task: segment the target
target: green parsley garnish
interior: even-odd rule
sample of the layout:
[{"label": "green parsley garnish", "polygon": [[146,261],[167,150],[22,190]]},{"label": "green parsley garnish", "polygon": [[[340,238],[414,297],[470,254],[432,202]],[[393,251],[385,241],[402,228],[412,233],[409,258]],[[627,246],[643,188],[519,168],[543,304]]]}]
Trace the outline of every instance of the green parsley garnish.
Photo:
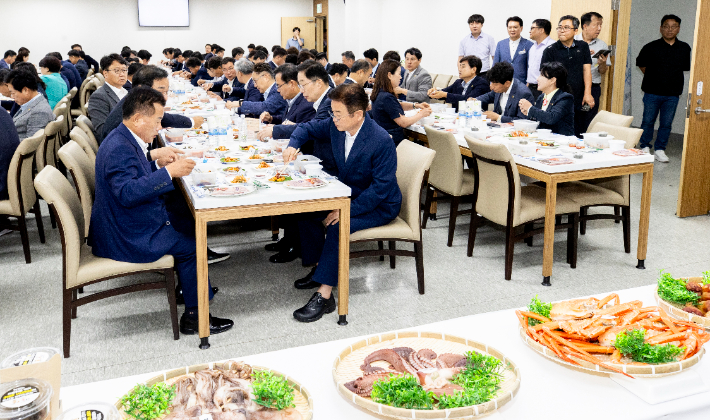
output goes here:
[{"label": "green parsley garnish", "polygon": [[[528,307],[528,311],[533,312],[548,318],[550,317],[550,312],[552,307],[552,303],[545,303],[540,301],[537,295],[533,297]],[[532,318],[528,318],[528,326],[534,326],[541,323],[541,321]]]},{"label": "green parsley garnish", "polygon": [[434,408],[434,393],[430,391],[425,391],[419,384],[418,380],[413,376],[408,374],[403,376],[392,376],[388,379],[379,380],[375,381],[371,394],[371,399],[375,402],[391,406],[409,409],[430,410]]},{"label": "green parsley garnish", "polygon": [[143,384],[138,385],[128,394],[122,398],[121,402],[126,413],[130,416],[138,420],[152,420],[161,417],[169,412],[168,408],[172,402],[175,392],[174,386],[169,386],[162,381],[151,386]]},{"label": "green parsley garnish", "polygon": [[704,285],[710,284],[710,270],[709,270],[702,273],[703,280],[700,282]]},{"label": "green parsley garnish", "polygon": [[294,396],[294,390],[293,386],[289,385],[286,379],[271,372],[267,371],[258,371],[251,374],[253,379],[252,386],[253,392],[256,397],[255,402],[260,405],[278,410],[282,410],[291,407],[296,407],[293,402]]},{"label": "green parsley garnish", "polygon": [[684,305],[690,302],[694,305],[697,303],[699,298],[697,293],[687,290],[685,280],[673,278],[670,274],[661,270],[659,279],[658,280],[658,295],[664,300],[682,305]]},{"label": "green parsley garnish", "polygon": [[465,389],[452,395],[443,395],[440,397],[439,408],[443,409],[481,404],[494,398],[498,390],[503,379],[503,372],[505,367],[500,360],[492,356],[483,354],[476,352],[466,352],[467,366],[463,371],[452,378],[452,383],[463,387]]},{"label": "green parsley garnish", "polygon": [[684,347],[680,348],[672,344],[654,345],[650,345],[644,341],[646,329],[635,329],[631,331],[624,331],[618,334],[613,345],[623,354],[630,357],[636,362],[641,362],[651,364],[659,364],[673,362],[684,352]]}]

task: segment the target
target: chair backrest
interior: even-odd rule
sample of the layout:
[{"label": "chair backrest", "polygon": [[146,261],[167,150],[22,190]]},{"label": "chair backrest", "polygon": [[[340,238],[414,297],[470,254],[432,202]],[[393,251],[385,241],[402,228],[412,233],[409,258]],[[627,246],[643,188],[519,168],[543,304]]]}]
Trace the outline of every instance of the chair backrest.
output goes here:
[{"label": "chair backrest", "polygon": [[47,203],[55,215],[57,221],[62,242],[64,277],[64,288],[75,286],[80,261],[81,248],[84,238],[85,227],[82,206],[78,196],[67,179],[55,167],[46,167],[36,176],[34,184],[37,191]]},{"label": "chair backrest", "polygon": [[87,74],[87,77],[86,78],[88,79],[94,75],[94,69],[93,68],[89,69],[89,70]]},{"label": "chair backrest", "polygon": [[78,117],[76,121],[78,126],[85,132],[90,142],[91,148],[95,151],[93,152],[97,154],[99,145],[94,134],[94,129],[93,124],[87,116],[82,115]]},{"label": "chair backrest", "polygon": [[57,103],[53,109],[53,114],[57,117],[61,115],[64,115],[66,106],[66,101],[67,100],[63,99],[58,102]]},{"label": "chair backrest", "polygon": [[599,122],[595,124],[594,132],[606,132],[616,139],[626,141],[625,148],[634,148],[640,140],[643,130],[638,128],[623,127],[621,126]]},{"label": "chair backrest", "polygon": [[[478,140],[468,135],[464,135],[473,156],[476,175],[474,194],[476,198],[475,210],[485,218],[500,225],[507,225],[512,224],[520,217],[520,205],[521,189],[519,175],[516,164],[513,157],[505,145]],[[511,198],[513,202],[511,207]]]},{"label": "chair backrest", "polygon": [[612,113],[604,110],[600,110],[590,123],[587,132],[592,132],[605,131],[595,127],[595,124],[599,123],[603,123],[616,126],[623,127],[630,127],[633,121],[633,116],[629,116],[618,114]]},{"label": "chair backrest", "polygon": [[95,181],[95,171],[94,164],[82,149],[82,147],[74,141],[70,141],[59,150],[58,155],[72,176],[83,210],[85,231],[85,237],[88,237],[91,214],[94,199]]},{"label": "chair backrest", "polygon": [[97,90],[100,85],[95,77],[86,83],[83,93],[80,97],[80,109],[84,110],[86,105],[87,105],[91,94],[96,90]]},{"label": "chair backrest", "polygon": [[436,73],[432,73],[430,72],[429,74],[432,80],[432,82],[433,84],[438,76],[438,74]]},{"label": "chair backrest", "polygon": [[449,81],[447,87],[452,85],[459,79],[455,76],[452,76]]},{"label": "chair backrest", "polygon": [[62,127],[64,127],[64,115],[60,115],[57,119],[48,123],[44,130],[44,139],[39,146],[35,157],[36,161],[36,167],[38,172],[48,166],[56,166],[56,144],[59,140],[61,133]]},{"label": "chair backrest", "polygon": [[402,141],[397,148],[397,172],[396,170],[397,181],[402,194],[402,202],[399,215],[412,229],[417,239],[420,239],[421,232],[420,213],[420,201],[422,184],[424,175],[431,165],[436,153],[434,150],[418,145],[410,141]]},{"label": "chair backrest", "polygon": [[32,184],[34,158],[38,148],[45,138],[44,130],[38,130],[34,135],[21,141],[12,158],[8,169],[7,182],[8,193],[13,215],[17,216],[24,215],[35,203],[37,197]]},{"label": "chair backrest", "polygon": [[70,137],[72,141],[76,142],[83,150],[92,163],[95,165],[96,155],[93,149],[90,144],[90,140],[84,131],[79,127],[74,127],[70,133]]},{"label": "chair backrest", "polygon": [[433,81],[432,87],[437,88],[446,88],[449,84],[449,82],[453,76],[449,75],[441,74],[439,74],[434,82]]},{"label": "chair backrest", "polygon": [[453,134],[445,131],[439,131],[425,124],[425,129],[429,145],[429,147],[436,151],[436,155],[431,165],[429,176],[429,184],[446,193],[451,194],[458,195],[461,188],[463,176],[463,166],[460,149],[456,140]]},{"label": "chair backrest", "polygon": [[76,95],[78,91],[78,89],[76,86],[69,90],[68,94],[70,95],[70,99],[73,99]]},{"label": "chair backrest", "polygon": [[105,84],[105,79],[102,73],[95,73],[94,77],[98,82],[97,88],[103,86],[104,82]]}]

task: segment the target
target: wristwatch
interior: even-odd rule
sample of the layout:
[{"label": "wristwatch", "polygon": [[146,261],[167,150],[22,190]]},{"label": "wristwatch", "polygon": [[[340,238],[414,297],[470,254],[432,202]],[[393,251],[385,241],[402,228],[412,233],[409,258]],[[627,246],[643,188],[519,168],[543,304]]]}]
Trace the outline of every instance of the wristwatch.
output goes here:
[{"label": "wristwatch", "polygon": [[151,156],[151,152],[149,149],[147,152],[146,158],[147,156],[147,159],[149,162],[152,161]]}]

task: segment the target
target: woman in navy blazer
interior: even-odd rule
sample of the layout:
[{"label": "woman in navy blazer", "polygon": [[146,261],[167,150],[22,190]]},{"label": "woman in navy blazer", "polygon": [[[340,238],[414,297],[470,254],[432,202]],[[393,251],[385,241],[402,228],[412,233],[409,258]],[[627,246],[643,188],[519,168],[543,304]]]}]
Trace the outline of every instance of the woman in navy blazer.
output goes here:
[{"label": "woman in navy blazer", "polygon": [[553,133],[570,136],[574,135],[574,96],[568,92],[567,72],[560,62],[545,63],[541,68],[541,74],[538,78],[538,88],[542,93],[537,99],[534,106],[528,101],[522,98],[519,102],[519,106],[522,112],[528,119],[540,122],[539,128],[551,129]]}]

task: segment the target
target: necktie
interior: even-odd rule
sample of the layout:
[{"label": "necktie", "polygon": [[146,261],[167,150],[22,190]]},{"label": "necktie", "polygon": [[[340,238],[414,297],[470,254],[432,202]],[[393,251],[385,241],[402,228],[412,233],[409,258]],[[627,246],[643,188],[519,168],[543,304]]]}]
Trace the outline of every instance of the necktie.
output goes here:
[{"label": "necktie", "polygon": [[409,86],[407,86],[409,75],[408,71],[405,75],[405,77],[403,85],[405,88],[405,89]]}]

